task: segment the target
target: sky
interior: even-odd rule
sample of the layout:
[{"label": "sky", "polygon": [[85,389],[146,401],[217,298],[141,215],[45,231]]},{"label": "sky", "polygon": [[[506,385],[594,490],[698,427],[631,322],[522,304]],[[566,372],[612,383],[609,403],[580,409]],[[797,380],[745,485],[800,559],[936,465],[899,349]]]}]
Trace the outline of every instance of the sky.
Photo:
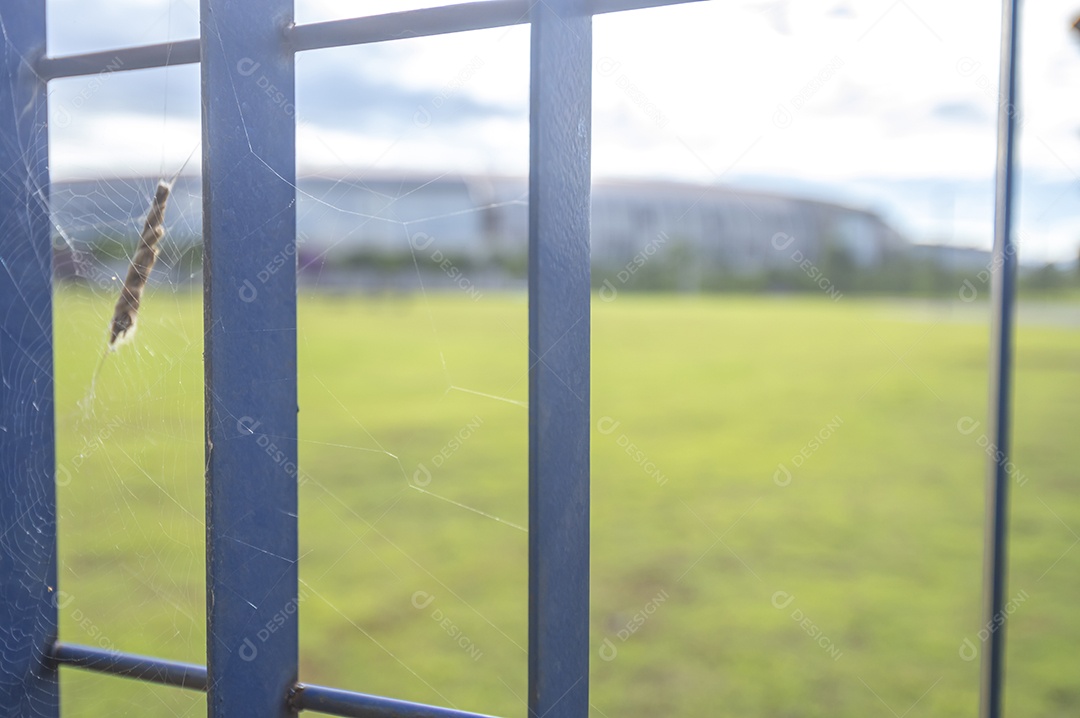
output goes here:
[{"label": "sky", "polygon": [[[600,16],[594,20],[593,176],[729,184],[817,198],[874,209],[913,240],[989,248],[992,240],[1000,7],[982,0],[716,1]],[[389,172],[525,174],[528,160],[528,27],[510,28],[301,53],[297,62],[298,169],[301,173],[344,174]],[[1019,242],[1022,262],[1076,260],[1080,242],[1080,37],[1070,26],[1080,11],[1080,0],[1023,4],[1021,55]],[[50,84],[50,158],[56,178],[174,173],[199,142],[198,69],[190,66],[55,81]],[[49,54],[58,55],[195,37],[198,33],[198,0],[50,0]],[[296,20],[303,23],[439,4],[430,2],[296,0]]]}]

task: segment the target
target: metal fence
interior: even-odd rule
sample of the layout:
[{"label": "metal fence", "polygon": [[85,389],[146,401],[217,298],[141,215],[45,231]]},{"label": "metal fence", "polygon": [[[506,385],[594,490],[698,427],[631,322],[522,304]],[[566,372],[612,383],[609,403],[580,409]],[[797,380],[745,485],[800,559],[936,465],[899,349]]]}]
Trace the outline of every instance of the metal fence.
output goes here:
[{"label": "metal fence", "polygon": [[[201,0],[201,36],[197,39],[64,57],[46,54],[45,0],[0,0],[3,45],[0,60],[0,206],[0,420],[5,428],[0,454],[0,706],[14,716],[59,716],[58,668],[70,666],[207,692],[209,716],[291,716],[304,709],[345,716],[467,716],[476,714],[299,683],[297,612],[253,651],[242,651],[250,625],[264,625],[297,599],[297,477],[245,436],[243,417],[257,417],[291,464],[297,458],[296,274],[271,274],[253,302],[237,290],[277,256],[290,256],[295,240],[295,118],[278,107],[294,101],[294,53],[314,49],[531,23],[529,242],[529,714],[537,717],[589,715],[589,234],[592,14],[679,3],[687,0],[495,0],[298,26],[292,22],[292,0]],[[126,70],[201,63],[204,210],[207,664],[200,666],[62,643],[58,640],[51,241],[48,209],[47,81],[98,73],[109,66]],[[998,448],[1008,451],[1015,252],[1010,238],[1014,117],[1016,7],[1006,0],[1003,25],[995,266],[991,411]],[[985,615],[996,615],[1005,597],[1006,462],[990,462]],[[984,655],[982,715],[999,716],[1004,632],[997,631]],[[270,98],[258,84],[234,81],[242,63],[254,63],[283,96]],[[253,234],[251,217],[267,217]]]}]

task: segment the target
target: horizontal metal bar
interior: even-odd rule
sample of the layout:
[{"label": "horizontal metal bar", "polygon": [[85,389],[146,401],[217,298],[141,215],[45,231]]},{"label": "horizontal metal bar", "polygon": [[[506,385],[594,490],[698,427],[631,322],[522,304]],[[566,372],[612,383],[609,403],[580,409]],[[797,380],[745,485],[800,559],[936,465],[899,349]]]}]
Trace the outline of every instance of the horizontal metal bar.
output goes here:
[{"label": "horizontal metal bar", "polygon": [[290,703],[295,710],[310,710],[333,715],[357,718],[492,718],[486,715],[445,708],[330,688],[300,683],[293,690],[290,696]]},{"label": "horizontal metal bar", "polygon": [[491,0],[483,2],[475,2],[330,21],[295,26],[287,34],[294,51],[299,51],[378,42],[508,26],[528,22],[528,2],[524,0]]},{"label": "horizontal metal bar", "polygon": [[72,666],[98,672],[128,677],[145,681],[200,691],[207,691],[207,670],[203,666],[172,661],[151,657],[105,650],[72,644],[57,643],[53,645],[50,657],[59,664]]},{"label": "horizontal metal bar", "polygon": [[198,63],[200,59],[200,48],[198,38],[158,44],[140,46],[76,55],[42,58],[34,69],[43,80],[170,66]]},{"label": "horizontal metal bar", "polygon": [[[588,4],[589,10],[592,15],[596,15],[674,5],[687,4],[694,2],[703,2],[707,0],[592,0]],[[530,8],[536,2],[530,2]]]},{"label": "horizontal metal bar", "polygon": [[[57,663],[93,671],[205,692],[207,688],[207,670],[204,666],[57,642],[52,647],[50,658]],[[333,715],[363,718],[493,718],[487,715],[307,684],[299,683],[290,692],[289,701],[293,709],[316,711]]]},{"label": "horizontal metal bar", "polygon": [[[530,23],[530,11],[536,0],[489,0],[467,3],[295,26],[287,33],[294,51],[300,51],[379,42],[510,26]],[[698,0],[593,0],[587,4],[589,14],[599,14],[702,1]]]},{"label": "horizontal metal bar", "polygon": [[[530,0],[490,0],[293,26],[286,31],[288,43],[294,52],[510,26],[529,23]],[[35,69],[41,80],[199,63],[200,49],[198,38],[172,42],[66,56],[45,57],[38,61]],[[590,0],[589,10],[593,15],[704,1],[700,0]]]}]

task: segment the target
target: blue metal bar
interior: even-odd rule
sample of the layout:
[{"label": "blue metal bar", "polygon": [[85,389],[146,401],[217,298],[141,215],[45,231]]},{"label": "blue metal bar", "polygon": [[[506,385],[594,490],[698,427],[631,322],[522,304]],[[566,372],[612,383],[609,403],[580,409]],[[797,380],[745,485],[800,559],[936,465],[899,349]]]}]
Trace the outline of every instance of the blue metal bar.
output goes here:
[{"label": "blue metal bar", "polygon": [[357,718],[491,718],[480,714],[398,700],[306,684],[297,684],[289,700],[296,710],[309,710],[327,714]]},{"label": "blue metal bar", "polygon": [[[287,27],[284,31],[294,51],[300,51],[502,27],[529,22],[529,8],[533,3],[528,0],[490,0],[483,2],[474,2]],[[198,38],[180,41],[58,57],[43,57],[36,63],[36,71],[45,80],[102,73],[199,63],[200,59],[200,43]],[[699,0],[592,0],[588,4],[590,14],[601,14],[703,1]]]},{"label": "blue metal bar", "polygon": [[43,80],[91,75],[102,73],[174,66],[197,63],[200,57],[200,44],[198,38],[158,44],[123,48],[68,56],[44,57],[36,64],[36,71]]},{"label": "blue metal bar", "polygon": [[294,27],[289,31],[289,41],[296,51],[361,44],[507,26],[527,22],[529,13],[527,0],[489,0],[481,2],[474,2],[308,24]]},{"label": "blue metal bar", "polygon": [[[296,51],[369,43],[510,26],[530,22],[530,12],[536,0],[485,0],[460,4],[309,24],[293,27],[289,33],[291,43]],[[599,14],[702,1],[698,0],[592,0],[579,4],[585,14]]]},{"label": "blue metal bar", "polygon": [[122,676],[144,681],[200,691],[207,691],[207,670],[203,666],[114,651],[109,651],[80,645],[57,643],[52,647],[51,658],[58,663],[97,672]]},{"label": "blue metal bar", "polygon": [[589,610],[590,220],[591,85],[592,21],[585,3],[578,0],[549,0],[533,5],[531,47],[529,233],[529,617],[529,709],[532,716],[582,717],[588,716]]},{"label": "blue metal bar", "polygon": [[0,4],[0,26],[5,30],[0,52],[0,298],[0,498],[0,707],[11,715],[56,717],[60,706],[56,668],[48,660],[48,651],[57,634],[56,586],[55,449],[52,308],[52,250],[48,208],[49,194],[46,86],[32,71],[32,62],[45,54],[45,0],[3,0]]},{"label": "blue metal bar", "polygon": [[[989,461],[987,477],[987,509],[984,557],[984,626],[996,625],[995,617],[1004,615],[1007,581],[1008,507],[1009,479],[1006,458],[1010,455],[1011,427],[1012,362],[1016,285],[1016,248],[1012,238],[1012,222],[1017,101],[1017,48],[1019,9],[1017,0],[1003,0],[999,87],[1003,97],[998,107],[998,143],[992,285],[993,320],[992,325],[990,394],[989,398],[990,434],[1000,453]],[[991,633],[982,653],[980,693],[980,718],[1001,718],[1004,681],[1005,628],[1003,623]]]},{"label": "blue metal bar", "polygon": [[282,29],[292,22],[292,0],[202,0],[203,176],[206,407],[207,617],[208,716],[217,718],[292,716],[286,697],[298,678],[296,271],[294,57],[282,47]]}]

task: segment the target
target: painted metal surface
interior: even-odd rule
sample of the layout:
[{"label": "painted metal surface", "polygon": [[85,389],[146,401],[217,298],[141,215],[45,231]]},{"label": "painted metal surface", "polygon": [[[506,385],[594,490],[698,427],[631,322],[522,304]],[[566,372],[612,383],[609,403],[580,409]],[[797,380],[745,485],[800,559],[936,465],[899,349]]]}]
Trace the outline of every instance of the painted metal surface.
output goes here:
[{"label": "painted metal surface", "polygon": [[589,625],[590,253],[589,243],[591,122],[592,20],[583,1],[553,0],[532,6],[529,223],[529,709],[532,716],[584,717],[588,715]]},{"label": "painted metal surface", "polygon": [[205,691],[207,687],[207,672],[205,667],[196,665],[72,644],[56,643],[51,650],[51,657],[55,662],[98,672],[199,691]]},{"label": "painted metal surface", "polygon": [[490,718],[481,714],[473,713],[447,708],[437,707],[405,701],[306,684],[300,684],[294,690],[290,702],[299,710],[310,710],[333,715],[357,718]]},{"label": "painted metal surface", "polygon": [[49,222],[45,83],[32,72],[33,62],[45,53],[45,9],[44,0],[3,0],[0,4],[0,24],[5,32],[0,52],[0,75],[4,76],[0,98],[0,707],[14,716],[58,716],[59,689],[55,667],[46,657],[57,630],[54,396],[51,282],[52,268],[51,228]]},{"label": "painted metal surface", "polygon": [[[58,715],[58,664],[208,692],[209,716],[290,716],[303,709],[342,715],[464,717],[478,714],[298,683],[296,287],[295,271],[265,271],[295,266],[295,128],[294,51],[532,22],[529,286],[530,461],[529,714],[585,717],[588,713],[589,517],[589,234],[591,115],[591,14],[684,2],[680,0],[496,0],[294,27],[291,0],[201,0],[201,39],[52,58],[46,57],[44,0],[0,0],[0,13],[7,35],[0,72],[7,81],[0,95],[0,260],[0,370],[5,381],[0,408],[5,434],[0,456],[4,496],[0,511],[0,702],[23,715]],[[56,582],[50,242],[45,95],[47,79],[202,62],[207,515],[207,667],[56,642]]]},{"label": "painted metal surface", "polygon": [[[330,21],[297,26],[289,32],[290,41],[297,51],[385,41],[467,31],[495,28],[530,23],[535,0],[484,0],[484,1],[432,7],[373,16]],[[697,0],[592,0],[578,4],[586,14],[598,14],[701,1]]]},{"label": "painted metal surface", "polygon": [[[1019,9],[1017,0],[1003,0],[1002,30],[1000,56],[1000,84],[1002,101],[998,103],[998,133],[994,247],[992,258],[992,325],[989,410],[990,434],[1002,458],[994,457],[989,460],[987,480],[987,511],[984,556],[984,588],[983,625],[995,625],[995,616],[1004,615],[1007,585],[1008,501],[1010,476],[1007,470],[1011,444],[1011,403],[1016,290],[1017,249],[1012,236],[1017,104],[1017,48]],[[980,718],[999,718],[1002,714],[1002,698],[1004,683],[1005,628],[1004,623],[991,633],[983,648],[980,687]]]},{"label": "painted metal surface", "polygon": [[[292,715],[285,698],[298,679],[296,274],[295,168],[294,66],[292,54],[282,50],[282,31],[292,20],[292,0],[201,0],[203,116],[204,290],[206,448],[208,713],[211,718],[271,718]],[[283,271],[265,271],[282,265]]]},{"label": "painted metal surface", "polygon": [[200,44],[198,38],[179,41],[58,57],[43,57],[36,64],[37,73],[46,80],[90,75],[94,74],[192,64],[199,62]]}]

